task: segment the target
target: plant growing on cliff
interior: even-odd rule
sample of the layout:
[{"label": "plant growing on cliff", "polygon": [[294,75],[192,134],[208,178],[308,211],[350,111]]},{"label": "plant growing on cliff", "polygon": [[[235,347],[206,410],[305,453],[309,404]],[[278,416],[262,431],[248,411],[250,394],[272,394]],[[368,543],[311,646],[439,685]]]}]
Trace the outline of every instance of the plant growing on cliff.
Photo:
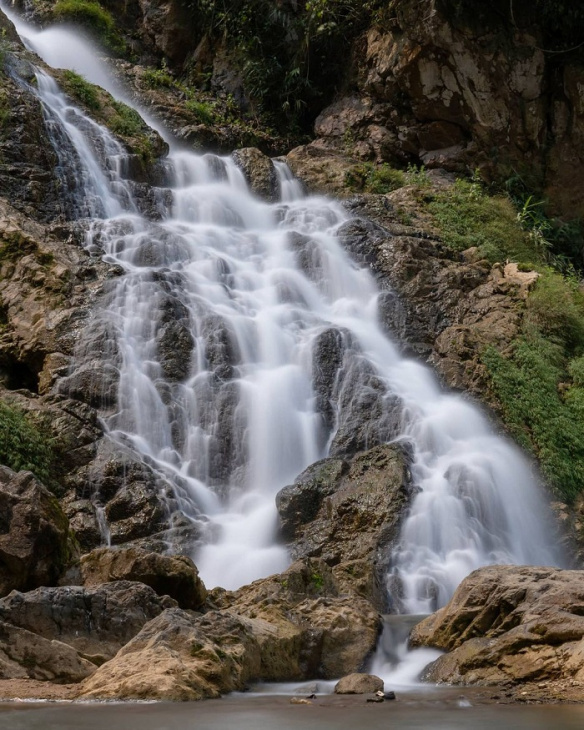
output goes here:
[{"label": "plant growing on cliff", "polygon": [[124,46],[116,29],[115,21],[110,12],[101,6],[97,0],[57,0],[53,9],[55,19],[64,22],[70,22],[81,25],[91,32],[111,50],[118,52],[123,50]]},{"label": "plant growing on cliff", "polygon": [[63,70],[63,82],[64,90],[76,99],[83,105],[89,109],[96,111],[101,108],[101,104],[97,88],[82,76],[71,70]]},{"label": "plant growing on cliff", "polygon": [[16,407],[0,402],[0,464],[4,464],[15,471],[28,470],[33,472],[37,478],[47,486],[54,488],[54,466],[55,456],[50,439],[41,428],[37,427],[25,413]]}]

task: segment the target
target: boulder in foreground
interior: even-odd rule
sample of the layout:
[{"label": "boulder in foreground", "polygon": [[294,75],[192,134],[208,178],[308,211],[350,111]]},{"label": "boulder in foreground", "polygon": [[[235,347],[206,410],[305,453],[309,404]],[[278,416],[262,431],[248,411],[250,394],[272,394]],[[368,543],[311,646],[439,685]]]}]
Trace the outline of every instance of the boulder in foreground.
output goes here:
[{"label": "boulder in foreground", "polygon": [[544,567],[489,566],[475,571],[463,581],[448,604],[416,626],[411,635],[412,646],[430,646],[451,652],[437,659],[425,672],[429,681],[471,685],[522,684],[532,682],[569,682],[571,686],[584,686],[584,571],[555,569]]},{"label": "boulder in foreground", "polygon": [[383,692],[384,686],[383,680],[375,675],[360,673],[354,673],[341,678],[335,686],[334,691],[337,694],[365,694],[374,693],[379,691]]}]

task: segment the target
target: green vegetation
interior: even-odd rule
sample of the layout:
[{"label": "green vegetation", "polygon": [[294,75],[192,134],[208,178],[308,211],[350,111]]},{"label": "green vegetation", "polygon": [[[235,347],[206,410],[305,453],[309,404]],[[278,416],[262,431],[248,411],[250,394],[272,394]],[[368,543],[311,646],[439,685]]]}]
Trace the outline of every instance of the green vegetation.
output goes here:
[{"label": "green vegetation", "polygon": [[171,88],[178,85],[173,76],[169,72],[164,64],[162,69],[149,68],[144,71],[142,79],[147,88],[155,89],[156,88]]},{"label": "green vegetation", "polygon": [[100,40],[106,47],[115,52],[123,51],[124,45],[117,32],[114,19],[110,12],[101,6],[97,0],[57,0],[53,9],[53,14],[56,20],[78,24],[83,26]]},{"label": "green vegetation", "polygon": [[307,0],[301,3],[275,3],[271,0],[191,0],[187,4],[192,12],[192,28],[200,36],[226,42],[238,58],[244,75],[246,88],[258,110],[272,114],[279,124],[307,129],[315,115],[334,94],[342,80],[347,51],[352,41],[378,17],[387,12],[387,3],[382,0]]},{"label": "green vegetation", "polygon": [[406,184],[406,176],[402,171],[393,169],[390,165],[386,164],[376,165],[372,163],[364,163],[355,166],[345,174],[345,184],[351,190],[358,192],[384,194],[402,187]]},{"label": "green vegetation", "polygon": [[138,112],[122,102],[112,100],[111,105],[116,113],[109,118],[109,126],[114,133],[121,136],[132,137],[142,134],[144,130],[144,123]]},{"label": "green vegetation", "polygon": [[501,193],[490,195],[476,177],[469,181],[458,180],[453,186],[440,190],[420,189],[419,200],[431,215],[445,245],[457,253],[476,245],[483,258],[492,263],[510,261],[517,263],[522,270],[535,270],[541,275],[526,301],[520,334],[503,353],[490,346],[480,355],[490,378],[491,394],[499,405],[506,426],[519,443],[538,458],[544,475],[558,496],[569,502],[582,492],[584,485],[584,296],[576,273],[582,254],[582,239],[580,223],[564,224],[545,217],[545,205],[526,193],[512,195]]},{"label": "green vegetation", "polygon": [[96,111],[101,110],[101,104],[98,87],[89,82],[82,76],[71,70],[63,70],[62,83],[65,91],[71,96],[80,101],[82,105],[91,110]]},{"label": "green vegetation", "polygon": [[28,470],[33,472],[38,479],[50,488],[55,488],[55,455],[50,438],[23,412],[17,408],[0,402],[0,463],[4,464],[15,471]]},{"label": "green vegetation", "polygon": [[205,124],[212,124],[216,119],[216,115],[211,103],[199,101],[192,99],[187,99],[184,105],[187,110],[196,117],[199,122]]}]

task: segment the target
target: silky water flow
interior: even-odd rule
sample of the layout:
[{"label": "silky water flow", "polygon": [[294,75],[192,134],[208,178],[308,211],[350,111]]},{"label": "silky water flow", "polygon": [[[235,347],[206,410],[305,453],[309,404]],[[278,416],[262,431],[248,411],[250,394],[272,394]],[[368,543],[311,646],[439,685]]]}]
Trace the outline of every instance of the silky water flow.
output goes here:
[{"label": "silky water flow", "polygon": [[[200,536],[193,557],[206,584],[232,589],[286,568],[290,559],[277,538],[276,493],[312,463],[348,442],[362,413],[369,417],[362,446],[392,440],[407,445],[415,494],[393,553],[388,583],[399,597],[397,611],[410,616],[428,613],[445,604],[462,578],[484,564],[558,564],[534,468],[511,443],[497,435],[481,411],[463,398],[443,391],[428,367],[403,356],[379,323],[378,288],[370,272],[350,259],[335,235],[350,217],[337,201],[306,195],[283,162],[275,162],[281,201],[269,205],[253,196],[232,159],[182,150],[158,122],[153,124],[171,144],[158,187],[152,187],[150,213],[141,212],[127,174],[127,153],[105,128],[92,121],[62,94],[54,80],[39,70],[38,92],[59,160],[72,214],[87,224],[86,246],[123,270],[101,315],[109,323],[119,355],[117,412],[103,416],[112,439],[130,446],[171,485],[172,502]],[[94,47],[64,27],[38,32],[9,13],[26,42],[50,64],[73,68],[128,102]],[[422,651],[407,653],[394,619],[389,621],[372,669],[394,681],[410,681],[435,654]],[[332,366],[335,371],[323,387],[323,373]]]}]

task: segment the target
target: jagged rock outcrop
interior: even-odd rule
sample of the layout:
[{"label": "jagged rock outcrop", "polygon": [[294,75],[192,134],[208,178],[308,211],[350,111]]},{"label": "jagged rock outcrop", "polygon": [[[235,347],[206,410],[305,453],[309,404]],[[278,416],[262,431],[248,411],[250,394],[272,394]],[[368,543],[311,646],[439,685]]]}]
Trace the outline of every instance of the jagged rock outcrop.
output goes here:
[{"label": "jagged rock outcrop", "polygon": [[15,473],[6,467],[0,466],[0,596],[4,596],[13,590],[30,590],[43,585],[55,585],[68,566],[78,555],[78,548],[67,519],[55,497],[29,472]]},{"label": "jagged rock outcrop", "polygon": [[81,579],[85,587],[96,586],[107,582],[124,581],[136,581],[148,585],[161,596],[168,595],[175,599],[182,609],[200,609],[205,602],[207,595],[206,589],[198,574],[198,570],[190,558],[183,556],[160,555],[135,548],[118,549],[100,548],[82,557],[80,563]]},{"label": "jagged rock outcrop", "polygon": [[387,605],[385,578],[392,542],[396,537],[403,511],[409,500],[409,474],[403,453],[394,446],[385,445],[376,447],[349,460],[329,458],[312,465],[296,479],[295,483],[279,492],[276,499],[283,535],[294,557],[318,557],[331,567],[336,580],[344,591],[354,592],[372,601],[382,611]]},{"label": "jagged rock outcrop", "polygon": [[502,683],[513,685],[545,682],[549,699],[571,690],[570,685],[578,687],[581,694],[584,681],[584,572],[549,568],[504,566],[491,566],[475,571],[463,581],[448,604],[414,628],[410,639],[412,646],[432,646],[449,652],[434,662],[426,671],[427,680],[439,682],[492,685]]},{"label": "jagged rock outcrop", "polygon": [[544,188],[553,209],[569,217],[581,216],[584,210],[579,192],[584,176],[582,102],[579,87],[584,79],[580,61],[572,55],[546,54],[541,40],[543,27],[536,22],[528,2],[516,2],[508,18],[509,7],[495,7],[474,15],[468,6],[466,12],[456,13],[454,3],[403,0],[394,4],[392,22],[371,27],[360,41],[353,71],[356,82],[316,118],[315,133],[324,145],[366,159],[402,164],[410,162],[461,173],[479,168],[486,180],[506,179],[518,171],[528,175],[533,184]]},{"label": "jagged rock outcrop", "polygon": [[274,164],[270,158],[265,155],[257,148],[243,148],[235,151],[232,155],[233,159],[239,168],[241,169],[252,192],[261,198],[269,202],[274,202],[278,197],[279,192],[277,184],[277,179]]},{"label": "jagged rock outcrop", "polygon": [[282,574],[258,581],[233,593],[218,589],[211,594],[211,600],[219,607],[200,616],[177,609],[167,610],[151,622],[111,660],[80,686],[80,697],[101,699],[112,698],[178,700],[198,700],[245,688],[248,682],[260,678],[269,681],[291,681],[318,677],[333,678],[349,670],[358,670],[375,646],[380,626],[380,616],[366,600],[353,596],[342,596],[330,570],[322,561],[310,560],[296,563]]},{"label": "jagged rock outcrop", "polygon": [[92,587],[70,586],[38,589],[24,593],[15,591],[0,600],[0,620],[31,632],[51,641],[55,640],[69,645],[97,665],[111,658],[151,620],[167,609],[178,605],[168,596],[158,596],[152,588],[141,583],[128,581],[120,581]]}]

